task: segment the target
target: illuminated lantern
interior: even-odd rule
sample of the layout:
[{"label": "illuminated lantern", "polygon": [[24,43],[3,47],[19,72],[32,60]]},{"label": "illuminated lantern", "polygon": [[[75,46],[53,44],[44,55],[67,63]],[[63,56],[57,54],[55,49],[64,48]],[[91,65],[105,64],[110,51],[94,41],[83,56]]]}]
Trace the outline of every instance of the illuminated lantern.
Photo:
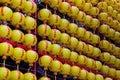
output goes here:
[{"label": "illuminated lantern", "polygon": [[66,31],[69,26],[69,21],[68,20],[63,18],[63,19],[60,20],[60,25],[56,27],[59,29],[63,31],[64,33],[65,29]]},{"label": "illuminated lantern", "polygon": [[114,80],[111,78],[105,78],[105,80]]},{"label": "illuminated lantern", "polygon": [[17,27],[15,28],[19,28],[19,25],[22,25],[24,23],[25,17],[22,13],[18,12],[14,12],[11,18],[10,22],[14,25]]},{"label": "illuminated lantern", "polygon": [[49,3],[50,7],[56,10],[60,5],[62,1],[63,0],[49,0]]},{"label": "illuminated lantern", "polygon": [[36,3],[31,0],[27,1],[26,1],[24,6],[23,11],[29,15],[31,15],[31,13],[35,13],[37,11],[37,7]]},{"label": "illuminated lantern", "polygon": [[91,16],[87,15],[85,18],[84,24],[88,27],[91,25],[93,18]]},{"label": "illuminated lantern", "polygon": [[75,19],[79,12],[79,9],[75,6],[70,6],[70,8],[68,12],[68,16],[73,18],[74,19]]},{"label": "illuminated lantern", "polygon": [[31,34],[25,34],[24,38],[24,42],[23,43],[27,46],[35,46],[37,42],[37,39],[35,35]]},{"label": "illuminated lantern", "polygon": [[115,47],[113,54],[117,56],[119,55],[120,49],[119,47]]},{"label": "illuminated lantern", "polygon": [[89,69],[93,69],[93,68],[95,64],[94,65],[95,61],[93,59],[89,58],[88,57],[86,65]]},{"label": "illuminated lantern", "polygon": [[114,19],[116,19],[118,12],[115,10],[114,9],[111,15]]},{"label": "illuminated lantern", "polygon": [[120,79],[120,70],[117,70],[116,73],[116,78]]},{"label": "illuminated lantern", "polygon": [[78,43],[78,39],[74,37],[71,37],[69,41],[68,45],[73,51],[75,49]]},{"label": "illuminated lantern", "polygon": [[98,19],[104,23],[106,20],[107,22],[108,14],[104,12],[103,12],[102,12],[98,15]]},{"label": "illuminated lantern", "polygon": [[39,25],[37,30],[39,35],[45,37],[49,35],[51,31],[51,27],[49,25],[45,24],[40,24],[42,25]]},{"label": "illuminated lantern", "polygon": [[22,31],[18,30],[13,30],[11,35],[11,39],[12,41],[20,43],[24,41],[24,33]]},{"label": "illuminated lantern", "polygon": [[69,49],[63,47],[61,50],[61,52],[59,54],[60,57],[64,59],[69,59],[70,58],[70,54],[71,54]]},{"label": "illuminated lantern", "polygon": [[112,28],[117,29],[117,28],[119,24],[120,23],[116,20],[113,20]]},{"label": "illuminated lantern", "polygon": [[90,15],[92,15],[94,17],[98,15],[99,13],[99,9],[96,7],[92,7],[90,11]]},{"label": "illuminated lantern", "polygon": [[79,10],[78,16],[77,14],[76,20],[80,22],[78,23],[84,23],[85,17],[86,19],[86,14],[84,12],[80,11]]},{"label": "illuminated lantern", "polygon": [[76,34],[76,36],[80,39],[81,39],[85,36],[86,30],[84,28],[80,27],[78,27]]},{"label": "illuminated lantern", "polygon": [[84,40],[87,41],[91,43],[92,39],[93,39],[93,35],[92,32],[88,31],[87,30],[84,36]]},{"label": "illuminated lantern", "polygon": [[68,13],[69,10],[71,5],[67,2],[61,2],[60,6],[58,8],[59,11],[65,15],[67,13]]},{"label": "illuminated lantern", "polygon": [[38,19],[41,19],[39,20],[44,21],[44,23],[49,20],[50,16],[52,15],[51,11],[45,8],[38,11]]},{"label": "illuminated lantern", "polygon": [[116,31],[114,37],[113,36],[112,40],[119,40],[120,34],[120,33]]},{"label": "illuminated lantern", "polygon": [[105,65],[103,65],[101,69],[101,73],[104,74],[106,74],[106,76],[109,72],[109,67]]},{"label": "illuminated lantern", "polygon": [[94,47],[93,46],[88,44],[87,46],[87,50],[86,51],[87,55],[89,55],[89,56],[93,54]]},{"label": "illuminated lantern", "polygon": [[107,3],[113,7],[116,5],[117,5],[117,1],[115,0],[111,0]]},{"label": "illuminated lantern", "polygon": [[95,61],[95,68],[94,69],[98,71],[102,68],[102,63],[99,61]]},{"label": "illuminated lantern", "polygon": [[[5,7],[0,7],[0,19],[4,21],[10,21],[11,18],[13,14],[13,12],[9,7],[3,6]],[[9,14],[9,15],[8,16],[8,14]]]},{"label": "illuminated lantern", "polygon": [[97,29],[100,25],[100,21],[97,19],[93,18],[91,23],[90,28],[91,28],[95,30],[96,30],[96,27]]},{"label": "illuminated lantern", "polygon": [[90,13],[90,11],[92,8],[92,4],[90,3],[85,3],[83,7],[83,11],[84,11],[88,13]]},{"label": "illuminated lantern", "polygon": [[55,56],[56,56],[60,53],[61,47],[60,45],[56,44],[52,44],[51,47],[51,49],[49,53]]},{"label": "illuminated lantern", "polygon": [[77,78],[80,72],[80,68],[78,66],[74,66],[74,64],[71,68],[70,75],[72,75],[74,79],[78,79]]},{"label": "illuminated lantern", "polygon": [[16,10],[19,11],[19,9],[23,9],[25,6],[25,4],[26,0],[12,0],[11,4],[12,8],[18,9]]},{"label": "illuminated lantern", "polygon": [[0,75],[0,79],[3,80],[10,80],[11,73],[10,70],[4,67],[0,67],[0,73],[1,71]]},{"label": "illuminated lantern", "polygon": [[83,9],[84,3],[85,5],[85,0],[77,0],[73,1],[76,3],[74,3],[76,7],[77,6],[79,9]]},{"label": "illuminated lantern", "polygon": [[114,64],[116,60],[116,57],[112,55],[110,57],[109,64]]},{"label": "illuminated lantern", "polygon": [[108,6],[106,10],[104,11],[106,12],[110,15],[112,15],[113,11],[113,10],[112,6]]},{"label": "illuminated lantern", "polygon": [[92,42],[91,43],[95,45],[99,43],[100,41],[100,37],[98,36],[99,35],[93,34]]},{"label": "illuminated lantern", "polygon": [[70,38],[70,36],[68,34],[64,33],[62,33],[60,39],[60,43],[62,43],[64,47],[66,44],[68,44],[68,42]]},{"label": "illuminated lantern", "polygon": [[108,35],[105,35],[110,38],[114,37],[115,33],[115,30],[111,28],[110,29],[108,32]]},{"label": "illuminated lantern", "polygon": [[25,57],[24,61],[29,63],[29,66],[33,66],[33,63],[37,61],[38,59],[38,53],[32,50],[28,50],[27,52],[26,50]]},{"label": "illuminated lantern", "polygon": [[120,59],[116,59],[115,65],[114,66],[118,69],[120,66]]},{"label": "illuminated lantern", "polygon": [[116,69],[112,68],[110,68],[109,71],[108,75],[112,77],[115,77],[116,75]]},{"label": "illuminated lantern", "polygon": [[106,62],[110,62],[109,61],[111,57],[111,55],[107,52],[105,52],[101,54],[100,57],[101,60]]},{"label": "illuminated lantern", "polygon": [[98,8],[101,10],[102,9],[106,9],[108,5],[106,4],[108,3],[101,1],[103,2],[99,2],[98,4]]},{"label": "illuminated lantern", "polygon": [[12,31],[10,27],[6,25],[0,25],[0,37],[3,38],[9,39],[11,36]]},{"label": "illuminated lantern", "polygon": [[95,80],[95,74],[91,72],[89,72],[87,78],[89,80]]},{"label": "illuminated lantern", "polygon": [[28,72],[24,74],[24,80],[37,80],[37,79],[36,75],[30,72]]},{"label": "illuminated lantern", "polygon": [[113,51],[114,53],[115,47],[115,45],[114,44],[110,44],[108,51],[113,53],[114,55]]},{"label": "illuminated lantern", "polygon": [[66,79],[67,77],[67,75],[69,75],[71,70],[71,66],[68,64],[63,64],[61,68],[61,71],[59,71],[63,74],[63,78]]},{"label": "illuminated lantern", "polygon": [[73,51],[71,51],[70,56],[70,61],[74,63],[75,62],[77,62],[78,57],[78,53],[77,53]]},{"label": "illuminated lantern", "polygon": [[95,57],[99,57],[101,53],[101,50],[98,48],[94,47],[92,56]]},{"label": "illuminated lantern", "polygon": [[54,41],[58,41],[60,39],[61,33],[60,31],[56,29],[52,29],[48,37],[50,39]]},{"label": "illuminated lantern", "polygon": [[51,79],[45,76],[46,77],[42,77],[38,80],[51,80]]},{"label": "illuminated lantern", "polygon": [[113,25],[113,21],[112,17],[108,17],[106,22],[105,23],[111,26]]},{"label": "illuminated lantern", "polygon": [[35,19],[29,16],[28,15],[25,19],[24,24],[22,26],[26,31],[27,29],[30,34],[30,30],[34,30],[36,28],[37,24]]},{"label": "illuminated lantern", "polygon": [[120,14],[117,14],[116,21],[117,19],[120,23]]},{"label": "illuminated lantern", "polygon": [[95,78],[96,76],[96,80],[104,80],[103,76],[99,74],[96,74]]},{"label": "illuminated lantern", "polygon": [[11,73],[10,80],[24,80],[24,77],[23,73],[17,70],[15,70],[11,71]]},{"label": "illuminated lantern", "polygon": [[17,47],[13,49],[13,54],[12,52],[11,58],[16,61],[16,64],[19,64],[21,60],[23,60],[25,57],[25,50],[21,48]]},{"label": "illuminated lantern", "polygon": [[77,61],[78,64],[81,65],[85,65],[87,62],[88,58],[87,57],[83,55],[79,55]]},{"label": "illuminated lantern", "polygon": [[111,44],[106,40],[101,40],[99,46],[100,44],[100,48],[104,49],[108,49],[109,48],[109,44]]},{"label": "illuminated lantern", "polygon": [[98,4],[98,0],[91,0],[90,3],[91,1],[92,5],[94,5]]},{"label": "illuminated lantern", "polygon": [[51,49],[51,42],[50,42],[46,40],[43,40],[39,42],[38,45],[38,49],[41,51],[49,52]]},{"label": "illuminated lantern", "polygon": [[58,15],[54,14],[52,15],[51,15],[48,22],[51,26],[55,27],[59,25],[61,20],[61,17]]},{"label": "illuminated lantern", "polygon": [[88,71],[87,71],[84,69],[82,69],[79,74],[79,79],[81,79],[86,80],[88,75]]}]

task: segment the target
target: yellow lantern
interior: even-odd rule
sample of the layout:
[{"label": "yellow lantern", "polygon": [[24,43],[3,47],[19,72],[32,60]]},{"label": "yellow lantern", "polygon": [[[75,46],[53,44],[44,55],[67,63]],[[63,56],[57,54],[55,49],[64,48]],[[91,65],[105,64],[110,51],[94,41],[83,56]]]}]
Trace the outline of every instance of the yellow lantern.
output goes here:
[{"label": "yellow lantern", "polygon": [[2,3],[7,4],[5,3],[10,4],[11,2],[11,0],[1,0],[0,3]]},{"label": "yellow lantern", "polygon": [[51,79],[45,76],[46,77],[42,77],[38,80],[51,80]]},{"label": "yellow lantern", "polygon": [[81,41],[79,41],[77,47],[76,46],[76,51],[84,51],[85,47],[87,46],[86,43],[85,43]]},{"label": "yellow lantern", "polygon": [[88,31],[87,30],[84,36],[84,40],[87,41],[91,43],[92,39],[93,39],[93,35],[92,32]]},{"label": "yellow lantern", "polygon": [[93,53],[94,47],[93,46],[88,44],[87,47],[86,52],[84,52],[88,54],[87,55],[91,56]]},{"label": "yellow lantern", "polygon": [[109,64],[114,64],[116,60],[116,57],[112,55],[110,57]]},{"label": "yellow lantern", "polygon": [[60,72],[65,76],[62,77],[67,78],[67,75],[69,75],[71,70],[71,66],[68,64],[63,64]]},{"label": "yellow lantern", "polygon": [[84,11],[88,13],[90,13],[90,11],[92,8],[92,4],[90,3],[85,3],[83,7],[83,11]]},{"label": "yellow lantern", "polygon": [[94,44],[94,45],[99,43],[100,41],[100,37],[98,35],[94,34],[93,35],[92,42],[90,43]]},{"label": "yellow lantern", "polygon": [[16,61],[16,64],[19,64],[21,60],[23,60],[25,57],[25,50],[21,48],[17,47],[13,49],[13,54],[12,52],[11,58]]},{"label": "yellow lantern", "polygon": [[80,27],[79,26],[76,32],[76,36],[80,39],[81,39],[85,36],[86,30],[84,28]]},{"label": "yellow lantern", "polygon": [[48,22],[50,25],[54,27],[59,25],[60,23],[61,17],[58,15],[54,14],[52,15],[51,15]]},{"label": "yellow lantern", "polygon": [[27,1],[24,3],[24,5],[23,11],[26,13],[28,13],[28,15],[32,13],[35,13],[37,11],[37,7],[36,3],[31,0]]},{"label": "yellow lantern", "polygon": [[28,72],[24,74],[24,80],[37,80],[37,79],[36,75],[30,72]]},{"label": "yellow lantern", "polygon": [[73,18],[74,19],[75,19],[79,12],[79,9],[75,6],[70,6],[70,8],[68,12],[68,16]]},{"label": "yellow lantern", "polygon": [[103,76],[99,74],[96,74],[96,80],[104,80]]},{"label": "yellow lantern", "polygon": [[114,65],[118,70],[120,66],[120,59],[116,59],[115,65]]},{"label": "yellow lantern", "polygon": [[114,80],[111,78],[105,78],[105,80]]},{"label": "yellow lantern", "polygon": [[12,0],[11,4],[12,8],[21,9],[22,9],[26,6],[25,5],[26,0]]},{"label": "yellow lantern", "polygon": [[11,36],[12,31],[10,27],[6,25],[0,25],[0,37],[3,38],[9,39]]},{"label": "yellow lantern", "polygon": [[116,53],[113,53],[115,50],[115,45],[111,43],[109,47],[108,51],[111,52],[114,54]]},{"label": "yellow lantern", "polygon": [[46,55],[44,55],[40,57],[38,62],[40,66],[44,67],[44,70],[47,70],[53,60],[50,56]]},{"label": "yellow lantern", "polygon": [[24,80],[24,77],[23,73],[17,70],[15,70],[11,71],[11,73],[10,80]]},{"label": "yellow lantern", "polygon": [[17,27],[15,28],[19,28],[19,25],[22,25],[24,23],[25,17],[22,13],[18,12],[14,12],[12,17],[11,18],[10,22],[14,25]]},{"label": "yellow lantern", "polygon": [[11,73],[10,70],[4,67],[0,67],[0,73],[1,71],[0,75],[0,79],[3,80],[10,80]]},{"label": "yellow lantern", "polygon": [[49,25],[45,24],[41,24],[40,26],[39,24],[37,31],[39,35],[45,37],[49,35],[51,31],[51,27]]},{"label": "yellow lantern", "polygon": [[67,29],[69,26],[69,21],[68,20],[63,18],[63,19],[60,20],[60,25],[56,27],[59,29],[63,31],[67,30]]},{"label": "yellow lantern", "polygon": [[85,18],[84,24],[88,27],[91,25],[93,18],[91,16],[87,15]]},{"label": "yellow lantern", "polygon": [[101,73],[104,74],[106,74],[106,76],[109,72],[109,67],[105,65],[103,65],[101,69]]},{"label": "yellow lantern", "polygon": [[113,36],[112,40],[119,40],[120,33],[116,31],[114,37]]},{"label": "yellow lantern", "polygon": [[117,10],[113,10],[112,14],[111,15],[115,20],[116,18],[118,13]]},{"label": "yellow lantern", "polygon": [[107,40],[101,40],[100,43],[100,48],[104,49],[108,49],[110,44]]},{"label": "yellow lantern", "polygon": [[117,13],[116,21],[117,19],[120,23],[120,13],[118,15]]},{"label": "yellow lantern", "polygon": [[57,9],[60,5],[62,1],[63,0],[49,0],[49,3],[50,7],[55,9],[56,11]]},{"label": "yellow lantern", "polygon": [[91,28],[95,30],[96,30],[96,27],[97,29],[100,25],[100,21],[98,19],[94,18],[93,17],[90,27]]},{"label": "yellow lantern", "polygon": [[107,3],[113,7],[117,4],[117,1],[115,0],[111,0]]},{"label": "yellow lantern", "polygon": [[92,56],[97,58],[98,57],[100,56],[101,52],[102,51],[98,48],[94,47]]},{"label": "yellow lantern", "polygon": [[75,62],[77,62],[78,57],[78,53],[77,53],[73,51],[71,51],[70,56],[70,61],[74,63]]},{"label": "yellow lantern", "polygon": [[5,56],[3,55],[7,56],[11,56],[13,52],[13,46],[10,44],[6,42],[2,42],[1,44],[0,42],[0,56]]},{"label": "yellow lantern", "polygon": [[113,25],[113,21],[112,17],[108,17],[107,19],[107,23],[106,21],[105,23],[111,26]]},{"label": "yellow lantern", "polygon": [[40,21],[45,21],[45,22],[49,20],[50,16],[52,15],[51,11],[45,8],[38,11],[38,19],[42,20]]},{"label": "yellow lantern", "polygon": [[112,38],[115,36],[115,30],[111,28],[110,29],[108,32],[108,35],[106,35],[107,37]]},{"label": "yellow lantern", "polygon": [[24,41],[24,33],[22,31],[18,30],[13,30],[12,32],[11,39],[12,41],[20,43]]},{"label": "yellow lantern", "polygon": [[61,47],[60,45],[56,44],[52,44],[51,47],[51,49],[49,53],[55,56],[56,56],[60,53]]},{"label": "yellow lantern", "polygon": [[117,28],[119,24],[120,23],[116,20],[113,20],[112,28],[117,29]]},{"label": "yellow lantern", "polygon": [[69,59],[70,58],[70,54],[71,54],[69,49],[68,48],[64,48],[64,46],[59,54],[60,57],[64,59]]},{"label": "yellow lantern", "polygon": [[108,25],[104,24],[100,26],[99,29],[100,33],[105,34],[107,34],[108,33],[110,29]]},{"label": "yellow lantern", "polygon": [[59,11],[65,15],[67,13],[68,13],[69,10],[71,5],[67,2],[61,2],[60,6],[58,8]]},{"label": "yellow lantern", "polygon": [[119,6],[120,8],[120,2],[118,3],[116,4],[118,4],[117,7],[117,11],[119,11],[120,12]]},{"label": "yellow lantern", "polygon": [[103,12],[102,12],[98,15],[98,19],[103,22],[107,21],[108,15],[107,13]]},{"label": "yellow lantern", "polygon": [[77,79],[78,76],[80,72],[80,68],[77,66],[73,65],[71,68],[70,75],[71,75],[75,78],[73,79]]},{"label": "yellow lantern", "polygon": [[95,80],[95,74],[91,72],[89,72],[87,78],[89,80]]},{"label": "yellow lantern", "polygon": [[31,34],[25,34],[24,38],[24,42],[23,43],[27,46],[35,46],[37,42],[37,39],[35,35]]},{"label": "yellow lantern", "polygon": [[90,15],[94,16],[95,18],[99,13],[99,9],[96,7],[92,7],[90,11]]},{"label": "yellow lantern", "polygon": [[98,7],[101,11],[101,9],[106,9],[108,5],[106,4],[108,3],[103,1],[98,3]]},{"label": "yellow lantern", "polygon": [[38,45],[38,49],[41,51],[46,51],[47,52],[51,50],[51,42],[50,42],[46,40],[43,40],[39,42]]},{"label": "yellow lantern", "polygon": [[116,72],[116,76],[119,80],[120,78],[120,70],[117,70]]},{"label": "yellow lantern", "polygon": [[88,71],[87,71],[84,69],[82,69],[79,74],[79,79],[83,79],[86,80],[88,75]]},{"label": "yellow lantern", "polygon": [[93,68],[95,65],[95,60],[94,60],[90,58],[88,58],[87,61],[86,65],[89,69],[93,69]]},{"label": "yellow lantern", "polygon": [[29,66],[33,66],[33,63],[37,61],[38,59],[38,53],[32,50],[28,50],[27,52],[26,50],[25,57],[25,61],[29,63]]},{"label": "yellow lantern", "polygon": [[74,37],[71,37],[69,41],[68,45],[73,51],[75,49],[78,43],[78,39]]},{"label": "yellow lantern", "polygon": [[60,43],[65,44],[63,46],[66,44],[68,44],[68,42],[70,38],[71,37],[67,34],[66,33],[62,33],[60,39]]},{"label": "yellow lantern", "polygon": [[98,0],[91,0],[90,3],[91,1],[92,5],[94,5],[98,4]]},{"label": "yellow lantern", "polygon": [[79,55],[77,61],[78,64],[81,65],[85,65],[87,62],[88,58],[87,57],[83,55]]},{"label": "yellow lantern", "polygon": [[108,6],[107,9],[108,7],[107,12],[110,16],[111,14],[112,16],[113,10],[112,6]]},{"label": "yellow lantern", "polygon": [[[0,19],[4,21],[10,21],[11,18],[13,14],[13,12],[9,7],[3,6],[5,7],[0,7]],[[9,14],[9,15],[8,16],[8,14]]]},{"label": "yellow lantern", "polygon": [[115,47],[114,51],[113,52],[114,55],[118,56],[119,54],[120,48],[119,47]]},{"label": "yellow lantern", "polygon": [[108,62],[110,60],[111,56],[108,52],[105,52],[100,55],[100,59],[105,62]]},{"label": "yellow lantern", "polygon": [[50,39],[54,41],[58,41],[60,39],[61,33],[60,31],[56,29],[52,29],[48,37]]},{"label": "yellow lantern", "polygon": [[30,30],[32,30],[36,28],[37,24],[35,19],[29,16],[28,15],[25,19],[24,24],[22,26],[26,31],[27,29],[30,34]]},{"label": "yellow lantern", "polygon": [[73,1],[76,3],[74,3],[76,7],[77,6],[79,9],[83,9],[83,5],[85,4],[85,0],[77,0]]},{"label": "yellow lantern", "polygon": [[[76,20],[80,22],[80,23],[84,23],[85,17],[86,19],[86,14],[84,12],[80,11],[79,10],[78,16],[77,14]],[[82,0],[80,0],[80,1],[81,1]]]},{"label": "yellow lantern", "polygon": [[109,71],[108,75],[115,78],[116,74],[116,69],[112,68],[110,68]]},{"label": "yellow lantern", "polygon": [[102,63],[99,61],[95,61],[95,70],[99,71],[102,67]]}]

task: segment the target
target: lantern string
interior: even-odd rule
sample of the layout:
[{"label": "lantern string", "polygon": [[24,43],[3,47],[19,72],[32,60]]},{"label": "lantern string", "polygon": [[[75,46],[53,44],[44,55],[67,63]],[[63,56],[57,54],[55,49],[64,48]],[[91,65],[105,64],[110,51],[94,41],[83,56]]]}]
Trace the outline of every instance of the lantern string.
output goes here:
[{"label": "lantern string", "polygon": [[6,60],[4,58],[3,63],[4,68],[5,66],[5,64]]},{"label": "lantern string", "polygon": [[55,76],[55,80],[57,80],[56,74]]},{"label": "lantern string", "polygon": [[43,75],[47,76],[47,71],[45,69],[45,74]]},{"label": "lantern string", "polygon": [[17,70],[19,70],[19,64],[17,64]]}]

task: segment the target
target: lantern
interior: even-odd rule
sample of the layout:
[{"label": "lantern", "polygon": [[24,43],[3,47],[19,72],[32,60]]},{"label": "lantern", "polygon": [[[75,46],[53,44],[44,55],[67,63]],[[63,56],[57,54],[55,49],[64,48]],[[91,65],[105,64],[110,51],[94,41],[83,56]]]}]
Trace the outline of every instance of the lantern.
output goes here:
[{"label": "lantern", "polygon": [[103,65],[101,69],[101,73],[104,74],[106,74],[106,76],[109,72],[109,67],[105,65]]},{"label": "lantern", "polygon": [[87,15],[85,18],[84,24],[88,27],[91,25],[93,18],[91,16]]},{"label": "lantern", "polygon": [[56,44],[52,44],[51,47],[51,49],[49,53],[55,56],[56,56],[60,53],[61,47],[60,45]]},{"label": "lantern", "polygon": [[100,55],[100,59],[105,62],[109,62],[109,61],[111,57],[111,55],[107,52],[105,52]]},{"label": "lantern", "polygon": [[114,64],[116,61],[116,57],[112,55],[110,57],[109,64]]},{"label": "lantern", "polygon": [[106,9],[108,5],[106,4],[108,3],[103,1],[98,3],[98,7],[101,11],[101,9]]},{"label": "lantern", "polygon": [[97,43],[98,44],[100,41],[100,37],[98,35],[94,34],[93,33],[93,38],[91,43],[94,44],[95,47]]},{"label": "lantern", "polygon": [[108,33],[110,29],[108,25],[104,24],[100,26],[99,29],[100,33],[105,34],[107,34]]},{"label": "lantern", "polygon": [[84,12],[80,11],[79,10],[78,16],[77,14],[76,20],[80,22],[78,23],[84,23],[85,17],[86,19],[86,14]]},{"label": "lantern", "polygon": [[80,27],[79,26],[76,32],[76,35],[80,40],[85,36],[86,32],[86,30],[84,28]]},{"label": "lantern", "polygon": [[98,15],[98,19],[103,22],[103,23],[107,21],[108,15],[107,13],[103,12],[102,12]]},{"label": "lantern", "polygon": [[93,46],[88,44],[87,47],[86,51],[84,52],[88,55],[91,56],[93,53],[94,47]]},{"label": "lantern", "polygon": [[75,1],[75,7],[76,5],[79,9],[83,9],[84,3],[85,5],[85,0],[75,0],[74,3]]},{"label": "lantern", "polygon": [[100,44],[100,48],[104,49],[108,49],[109,48],[109,44],[111,44],[106,40],[101,40],[99,46]]},{"label": "lantern", "polygon": [[96,74],[96,80],[104,80],[103,76],[99,74]]},{"label": "lantern", "polygon": [[71,37],[69,41],[68,45],[73,51],[75,49],[78,43],[78,39],[74,37]]},{"label": "lantern", "polygon": [[87,78],[89,80],[95,80],[95,74],[91,72],[89,72]]},{"label": "lantern", "polygon": [[36,75],[30,72],[28,72],[24,74],[24,80],[37,80],[37,79]]},{"label": "lantern", "polygon": [[114,78],[115,78],[116,74],[116,69],[112,68],[110,68],[109,71],[108,75]]},{"label": "lantern", "polygon": [[115,33],[115,30],[110,28],[109,32],[108,30],[108,35],[105,35],[110,38],[114,37]]},{"label": "lantern", "polygon": [[95,61],[95,70],[99,71],[100,69],[101,71],[102,65],[103,64],[99,61]]},{"label": "lantern", "polygon": [[52,80],[50,78],[46,77],[42,77],[38,80]]},{"label": "lantern", "polygon": [[89,69],[93,69],[95,61],[93,59],[89,58],[88,57],[86,65]]},{"label": "lantern", "polygon": [[75,62],[77,62],[78,57],[78,53],[77,53],[73,51],[71,51],[70,56],[70,61],[74,63]]},{"label": "lantern", "polygon": [[87,62],[88,58],[87,57],[83,55],[79,55],[77,61],[78,64],[81,65],[85,65]]},{"label": "lantern", "polygon": [[92,8],[92,4],[90,3],[85,3],[83,7],[83,11],[84,11],[88,13],[90,13],[90,11]]},{"label": "lantern", "polygon": [[49,3],[50,7],[56,10],[57,10],[57,9],[60,5],[62,2],[62,0],[49,0]]},{"label": "lantern", "polygon": [[101,52],[102,51],[98,48],[94,47],[92,56],[97,58],[98,57],[100,56]]},{"label": "lantern", "polygon": [[111,78],[105,78],[105,80],[114,80]]},{"label": "lantern", "polygon": [[93,15],[91,16],[96,17],[99,13],[99,9],[96,7],[92,7],[90,11],[90,15]]},{"label": "lantern", "polygon": [[96,30],[96,27],[97,29],[100,25],[100,21],[97,19],[93,18],[91,23],[90,28],[93,28],[91,29]]},{"label": "lantern", "polygon": [[92,39],[93,39],[93,35],[92,32],[88,31],[87,30],[84,36],[84,40],[90,43],[91,43]]},{"label": "lantern", "polygon": [[86,80],[88,75],[88,71],[87,71],[84,69],[82,69],[79,74],[79,79],[85,79]]},{"label": "lantern", "polygon": [[116,72],[116,76],[119,80],[120,78],[120,70],[117,70]]}]

